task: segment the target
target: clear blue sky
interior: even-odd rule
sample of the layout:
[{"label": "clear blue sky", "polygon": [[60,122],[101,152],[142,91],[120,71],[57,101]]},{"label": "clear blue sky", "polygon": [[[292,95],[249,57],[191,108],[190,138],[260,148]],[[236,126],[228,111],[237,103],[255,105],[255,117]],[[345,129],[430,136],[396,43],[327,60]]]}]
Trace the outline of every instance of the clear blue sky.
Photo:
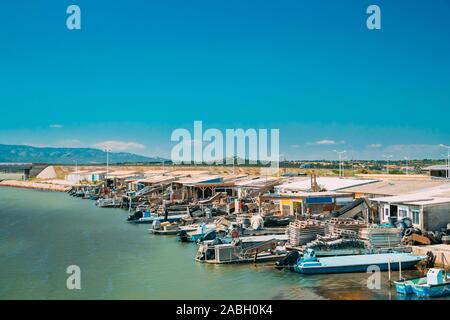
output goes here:
[{"label": "clear blue sky", "polygon": [[[289,159],[336,158],[333,149],[348,150],[347,158],[381,158],[383,154],[392,154],[396,158],[441,157],[445,150],[437,146],[441,143],[450,144],[450,26],[450,0],[344,1],[327,0],[307,1],[222,0],[98,1],[86,0],[22,1],[4,0],[0,12],[0,104],[1,112],[0,143],[45,146],[95,146],[104,141],[115,141],[116,148],[148,155],[168,156],[173,145],[169,136],[175,128],[192,128],[194,120],[202,120],[205,127],[228,128],[280,128],[281,152]],[[366,7],[371,4],[380,5],[382,14],[382,30],[371,31],[366,28]],[[66,7],[75,3],[81,7],[82,30],[69,31],[66,27]]]}]

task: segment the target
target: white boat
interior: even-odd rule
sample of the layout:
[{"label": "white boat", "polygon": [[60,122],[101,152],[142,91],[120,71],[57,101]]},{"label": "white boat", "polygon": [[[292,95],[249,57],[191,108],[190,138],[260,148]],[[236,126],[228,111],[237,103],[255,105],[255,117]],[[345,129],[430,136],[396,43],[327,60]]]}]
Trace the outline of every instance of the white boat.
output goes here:
[{"label": "white boat", "polygon": [[145,211],[147,212],[143,212],[141,217],[136,217],[136,214],[132,215],[128,217],[127,221],[131,223],[142,224],[151,224],[155,221],[159,221],[162,222],[166,221],[171,222],[175,222],[180,221],[183,217],[187,216],[185,214],[175,215],[168,215],[167,217],[163,216],[161,216]]},{"label": "white boat", "polygon": [[308,249],[302,258],[301,256],[294,265],[293,270],[300,273],[307,274],[332,273],[363,272],[367,272],[369,267],[374,266],[378,267],[380,271],[390,270],[407,269],[413,268],[416,264],[425,259],[427,259],[427,256],[418,255],[414,255],[410,253],[404,253],[396,252],[388,253],[368,254],[344,256],[326,257],[316,258],[314,250]]},{"label": "white boat", "polygon": [[99,207],[118,207],[122,206],[122,200],[114,198],[101,198],[103,199],[99,199],[96,201],[96,205]]},{"label": "white boat", "polygon": [[148,229],[150,233],[161,235],[175,235],[179,232],[180,228],[176,222],[172,223],[167,221],[165,222],[160,222],[159,220],[154,220],[150,229]]}]

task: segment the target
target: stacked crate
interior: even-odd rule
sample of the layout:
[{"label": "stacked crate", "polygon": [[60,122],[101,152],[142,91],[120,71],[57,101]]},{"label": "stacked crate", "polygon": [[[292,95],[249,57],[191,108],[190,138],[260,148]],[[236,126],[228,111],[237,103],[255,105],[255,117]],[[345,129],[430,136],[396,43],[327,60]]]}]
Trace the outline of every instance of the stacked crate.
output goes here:
[{"label": "stacked crate", "polygon": [[316,239],[317,235],[325,235],[327,227],[326,223],[320,221],[314,220],[309,220],[303,221],[297,220],[290,223],[287,231],[289,239],[289,244],[292,246],[297,246],[304,245],[312,240]]},{"label": "stacked crate", "polygon": [[[326,222],[328,222],[328,228],[327,230],[329,234],[334,235],[341,235],[345,236],[347,234],[355,234],[357,235],[362,228],[366,228],[367,227],[367,223],[363,221],[351,219],[339,219],[333,218]],[[348,231],[350,232],[345,232]]]},{"label": "stacked crate", "polygon": [[367,227],[369,228],[364,228],[360,230],[359,234],[360,238],[366,241],[370,247],[377,248],[383,248],[396,247],[401,245],[402,238],[401,235],[401,230],[396,228],[376,227]]}]

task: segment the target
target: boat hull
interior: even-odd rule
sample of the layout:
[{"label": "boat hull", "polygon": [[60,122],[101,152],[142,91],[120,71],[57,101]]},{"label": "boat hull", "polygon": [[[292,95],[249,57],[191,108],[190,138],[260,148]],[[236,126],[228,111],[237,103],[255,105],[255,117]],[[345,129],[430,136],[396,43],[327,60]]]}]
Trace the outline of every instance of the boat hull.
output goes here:
[{"label": "boat hull", "polygon": [[159,230],[149,229],[149,232],[158,235],[175,235],[179,233],[179,230]]},{"label": "boat hull", "polygon": [[[348,266],[338,266],[332,267],[334,266],[320,267],[307,267],[295,266],[294,271],[304,274],[321,274],[342,273],[367,272],[368,268],[373,266],[377,266],[381,271],[388,271],[389,267],[388,263],[371,263],[369,264],[356,265]],[[402,269],[410,269],[414,268],[418,261],[408,262],[402,263]],[[390,269],[393,270],[399,270],[398,264],[391,264]]]},{"label": "boat hull", "polygon": [[198,233],[200,234],[195,234],[189,235],[187,241],[190,242],[196,242],[206,234],[207,233]]},{"label": "boat hull", "polygon": [[158,217],[151,219],[145,219],[127,220],[127,221],[131,223],[142,224],[150,224],[157,220],[161,222],[177,222],[181,220],[183,218],[181,217],[170,217],[170,216],[166,219],[163,218],[165,217]]},{"label": "boat hull", "polygon": [[413,285],[412,288],[413,292],[419,297],[438,297],[449,296],[450,294],[450,283],[443,283],[445,284],[437,285]]},{"label": "boat hull", "polygon": [[395,281],[394,283],[396,290],[397,293],[405,295],[409,295],[414,293],[413,286],[414,285],[418,283],[420,281],[426,281],[426,277],[421,277],[423,278],[416,278],[408,280],[400,281]]},{"label": "boat hull", "polygon": [[285,255],[285,254],[281,255],[265,255],[257,256],[256,261],[254,257],[250,258],[243,258],[234,260],[226,261],[208,260],[204,260],[196,259],[196,261],[204,263],[213,264],[235,264],[256,263],[260,263],[267,262],[276,261],[286,256]]}]

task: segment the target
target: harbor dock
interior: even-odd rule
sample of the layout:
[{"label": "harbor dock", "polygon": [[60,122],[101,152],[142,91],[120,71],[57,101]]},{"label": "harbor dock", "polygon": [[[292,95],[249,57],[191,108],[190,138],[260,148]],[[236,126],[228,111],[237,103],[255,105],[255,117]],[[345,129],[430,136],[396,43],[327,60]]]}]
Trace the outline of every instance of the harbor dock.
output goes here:
[{"label": "harbor dock", "polygon": [[145,231],[156,237],[164,236],[197,247],[197,253],[191,257],[195,262],[210,264],[245,264],[254,265],[261,263],[274,269],[289,270],[304,274],[317,274],[363,272],[370,266],[376,265],[383,271],[431,268],[435,266],[447,267],[450,256],[450,185],[449,181],[421,178],[416,180],[383,176],[349,177],[318,176],[313,173],[308,176],[282,175],[265,177],[255,174],[179,169],[140,169],[132,168],[106,171],[94,166],[91,171],[86,167],[74,171],[66,168],[64,177],[55,175],[57,170],[47,170],[45,176],[29,181],[7,180],[0,182],[0,186],[6,186],[65,192],[76,198],[94,200],[97,208],[121,208],[129,215],[122,222],[132,225],[146,224]]}]

